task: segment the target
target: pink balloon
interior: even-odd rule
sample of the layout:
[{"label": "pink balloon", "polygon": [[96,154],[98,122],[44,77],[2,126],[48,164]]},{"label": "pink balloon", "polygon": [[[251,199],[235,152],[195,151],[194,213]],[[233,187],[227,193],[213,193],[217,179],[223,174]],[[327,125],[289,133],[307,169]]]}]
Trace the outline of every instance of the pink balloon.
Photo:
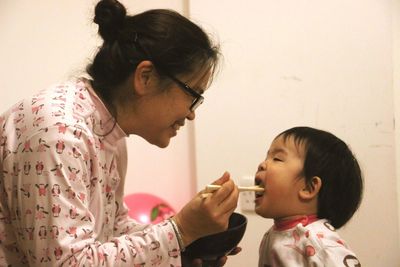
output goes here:
[{"label": "pink balloon", "polygon": [[150,223],[155,224],[160,222],[176,214],[175,213],[174,209],[164,200],[154,195],[146,193],[135,193],[124,196],[124,201],[127,206],[129,210],[128,215],[132,218],[139,222],[144,223]]}]

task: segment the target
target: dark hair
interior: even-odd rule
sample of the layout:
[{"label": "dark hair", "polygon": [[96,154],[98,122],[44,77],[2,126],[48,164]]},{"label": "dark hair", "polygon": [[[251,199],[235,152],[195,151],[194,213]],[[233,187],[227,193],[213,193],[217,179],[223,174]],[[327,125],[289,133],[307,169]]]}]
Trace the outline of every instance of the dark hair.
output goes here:
[{"label": "dark hair", "polygon": [[87,72],[91,76],[94,89],[107,101],[111,102],[112,90],[125,81],[142,60],[151,60],[161,78],[165,78],[165,72],[171,75],[189,74],[207,66],[214,73],[219,57],[219,48],[213,45],[205,32],[197,25],[175,11],[163,9],[154,9],[132,16],[126,15],[126,8],[116,0],[102,0],[96,5],[94,22],[99,25],[99,34],[104,41],[91,64],[87,66]]},{"label": "dark hair", "polygon": [[314,176],[318,176],[322,181],[322,185],[318,195],[318,217],[328,219],[335,228],[339,228],[346,224],[351,218],[358,208],[361,202],[363,191],[363,180],[361,170],[355,157],[348,146],[340,139],[334,135],[328,132],[308,127],[295,127],[285,131],[278,135],[283,137],[286,141],[289,137],[293,137],[296,144],[304,144],[305,148],[305,158],[303,172],[307,184],[311,187],[311,180]]}]

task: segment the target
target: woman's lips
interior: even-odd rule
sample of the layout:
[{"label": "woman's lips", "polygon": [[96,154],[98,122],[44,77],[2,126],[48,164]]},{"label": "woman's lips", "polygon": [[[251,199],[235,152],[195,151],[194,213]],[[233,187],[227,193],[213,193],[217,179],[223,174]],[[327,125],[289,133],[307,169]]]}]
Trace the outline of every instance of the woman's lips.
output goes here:
[{"label": "woman's lips", "polygon": [[180,127],[184,126],[184,123],[175,122],[172,126],[172,128],[176,131],[177,131],[181,128]]},{"label": "woman's lips", "polygon": [[175,131],[178,131],[180,127],[181,126],[175,123],[173,126],[172,126]]}]

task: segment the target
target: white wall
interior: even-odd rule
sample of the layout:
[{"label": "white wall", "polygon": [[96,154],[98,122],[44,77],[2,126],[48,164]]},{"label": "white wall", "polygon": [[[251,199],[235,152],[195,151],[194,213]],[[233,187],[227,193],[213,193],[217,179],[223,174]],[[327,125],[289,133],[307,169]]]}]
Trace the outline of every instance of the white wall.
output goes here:
[{"label": "white wall", "polygon": [[[97,25],[91,22],[94,14],[94,6],[97,1],[70,0],[66,1],[40,0],[33,2],[29,0],[0,0],[0,9],[0,114],[20,99],[45,88],[54,83],[67,80],[80,75],[96,51],[97,46],[100,42],[97,35]],[[172,141],[168,149],[160,149],[147,143],[139,137],[132,137],[128,139],[129,162],[127,176],[126,193],[145,192],[154,194],[164,199],[178,211],[194,194],[195,186],[195,173],[193,145],[193,125],[189,122],[187,127],[180,131]],[[171,8],[183,13],[187,3],[181,0],[154,0],[142,1],[122,0],[131,14],[152,8]]]},{"label": "white wall", "polygon": [[[254,175],[258,163],[264,158],[272,138],[283,130],[296,125],[308,125],[331,131],[349,143],[361,163],[365,176],[365,194],[361,208],[350,223],[340,232],[357,254],[364,266],[396,266],[400,263],[396,177],[394,130],[394,89],[393,80],[399,79],[397,59],[397,73],[393,78],[393,44],[398,46],[399,42],[394,43],[394,31],[400,27],[392,21],[392,14],[398,14],[398,1],[384,0],[341,0],[319,1],[315,0],[247,1],[244,7],[242,1],[220,0],[191,1],[190,13],[192,18],[204,24],[219,37],[225,57],[225,63],[219,78],[205,95],[205,103],[197,113],[196,128],[197,165],[200,188],[227,169],[238,182],[242,175]],[[257,266],[259,240],[273,222],[247,212],[249,222],[248,229],[242,243],[243,251],[229,260],[227,267]],[[399,87],[396,81],[397,105]]]},{"label": "white wall", "polygon": [[[219,37],[225,57],[224,68],[210,91],[205,94],[206,102],[197,112],[196,129],[191,124],[175,138],[167,149],[162,150],[147,144],[138,138],[129,138],[129,163],[127,192],[150,192],[162,197],[178,210],[194,192],[195,162],[193,151],[193,131],[196,130],[198,189],[219,176],[228,169],[236,179],[244,175],[253,175],[257,165],[264,156],[270,141],[279,131],[295,125],[306,124],[330,130],[350,143],[357,155],[365,172],[366,188],[364,200],[360,211],[353,220],[341,233],[359,255],[364,266],[396,266],[400,261],[397,225],[400,208],[396,208],[395,150],[393,123],[393,101],[396,105],[397,126],[400,118],[400,52],[400,0],[308,1],[303,0],[293,1],[248,1],[243,9],[243,1],[190,1],[191,16]],[[4,110],[19,99],[40,90],[53,83],[78,75],[95,52],[97,42],[96,27],[91,22],[94,1],[71,0],[65,1],[40,0],[33,3],[28,0],[0,0],[0,109]],[[272,222],[247,213],[249,220],[248,230],[242,244],[243,252],[229,259],[227,267],[256,266],[258,245],[261,236]],[[142,1],[123,0],[132,13],[154,7],[167,7],[185,11],[187,2],[179,0],[152,0]],[[396,146],[400,152],[400,132],[396,127]],[[400,177],[400,153],[397,153],[397,170]],[[400,192],[400,178],[397,189]]]},{"label": "white wall", "polygon": [[[395,132],[396,154],[396,168],[398,200],[398,213],[400,219],[400,79],[400,15],[400,0],[393,0],[393,10],[392,8],[393,14],[393,60],[394,65],[393,78],[394,99],[395,111]],[[399,218],[399,233],[400,231],[400,220]]]}]

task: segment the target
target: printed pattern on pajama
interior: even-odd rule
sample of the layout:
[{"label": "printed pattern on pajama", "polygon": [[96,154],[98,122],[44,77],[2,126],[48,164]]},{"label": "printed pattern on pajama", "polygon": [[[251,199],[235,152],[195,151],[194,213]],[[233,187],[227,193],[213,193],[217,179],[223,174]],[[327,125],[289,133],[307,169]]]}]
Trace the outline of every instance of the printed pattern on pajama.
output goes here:
[{"label": "printed pattern on pajama", "polygon": [[294,227],[286,230],[278,230],[273,227],[265,234],[260,245],[259,256],[259,267],[285,267],[300,266],[331,267],[343,266],[344,267],[362,267],[355,254],[350,249],[343,239],[341,239],[333,226],[325,219],[321,219],[304,226],[300,223]]},{"label": "printed pattern on pajama", "polygon": [[127,165],[127,157],[125,140],[126,135],[114,120],[92,88],[88,80],[83,79],[54,86],[18,103],[0,116],[0,266],[177,266],[181,266],[179,246],[172,225],[167,221],[154,225],[142,225],[129,218],[126,207],[123,202],[124,183]]}]

